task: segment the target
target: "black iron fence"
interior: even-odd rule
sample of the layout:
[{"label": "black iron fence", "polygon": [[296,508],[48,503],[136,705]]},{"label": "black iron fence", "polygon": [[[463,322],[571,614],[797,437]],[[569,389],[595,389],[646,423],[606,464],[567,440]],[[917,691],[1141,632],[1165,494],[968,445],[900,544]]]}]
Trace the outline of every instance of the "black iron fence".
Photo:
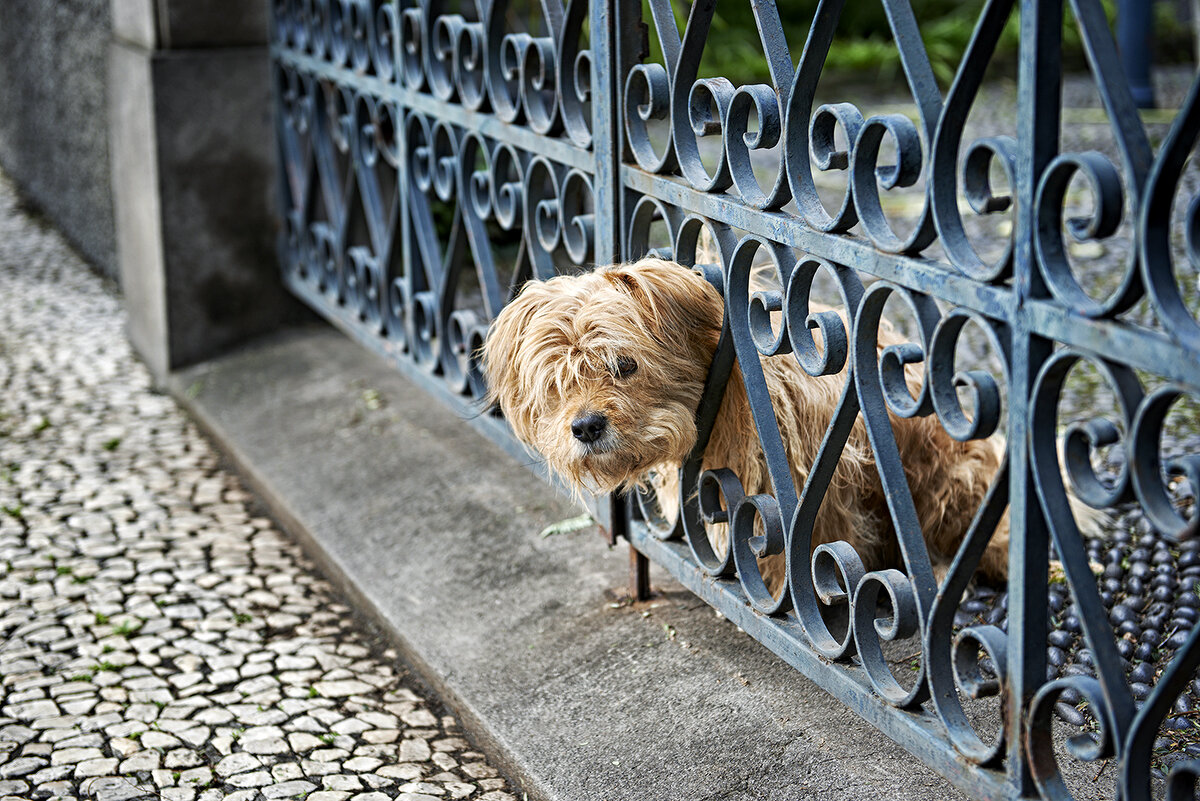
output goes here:
[{"label": "black iron fence", "polygon": [[[970,794],[988,798],[1113,796],[1191,798],[1200,767],[1194,683],[1200,652],[1196,589],[1200,557],[1186,535],[1196,524],[1200,469],[1194,426],[1200,387],[1200,204],[1189,160],[1200,128],[1200,80],[1160,127],[1148,127],[1134,107],[1100,0],[987,0],[951,80],[938,80],[919,22],[906,0],[883,0],[900,62],[901,106],[864,83],[822,82],[844,8],[842,0],[820,0],[804,41],[788,41],[775,3],[750,2],[769,82],[741,85],[699,72],[714,36],[715,0],[673,6],[669,1],[499,0],[274,0],[273,52],[278,101],[282,262],[285,282],[313,307],[469,416],[483,390],[475,355],[489,322],[524,281],[655,252],[690,264],[703,228],[718,255],[732,330],[725,356],[750,366],[767,354],[793,352],[810,374],[841,374],[846,388],[805,486],[793,486],[761,371],[742,370],[776,493],[747,500],[787,551],[798,550],[855,414],[863,414],[904,554],[905,570],[864,574],[854,557],[837,551],[795,555],[783,596],[764,601],[755,577],[733,573],[728,560],[697,558],[683,530],[714,510],[691,507],[683,527],[661,533],[635,519],[628,527],[630,543],[756,638]],[[1006,433],[1007,456],[956,560],[940,585],[922,540],[887,414],[936,416],[958,440]],[[1080,44],[1105,148],[1082,150],[1063,96],[1063,24]],[[995,592],[969,584],[983,546],[1006,513],[1011,531],[1008,589]],[[1114,516],[1105,542],[1082,538],[1063,480],[1080,501]],[[751,298],[740,273],[766,256],[778,271],[782,292]],[[875,351],[881,317],[909,319],[910,344]],[[1005,101],[1001,48],[1006,25],[1019,29],[1012,97]],[[808,316],[807,298],[823,288],[845,312],[845,324]],[[475,414],[477,424],[518,452],[498,418]],[[781,332],[753,334],[751,319],[774,310]],[[915,396],[904,385],[904,364],[920,365],[924,383]],[[828,348],[817,348],[807,330],[820,322]],[[698,466],[687,464],[684,486],[696,485]]]}]

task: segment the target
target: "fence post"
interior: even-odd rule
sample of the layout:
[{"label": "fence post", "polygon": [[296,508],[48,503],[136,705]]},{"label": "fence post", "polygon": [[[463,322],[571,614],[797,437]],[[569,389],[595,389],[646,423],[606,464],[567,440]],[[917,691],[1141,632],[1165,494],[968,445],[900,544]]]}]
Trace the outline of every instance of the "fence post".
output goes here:
[{"label": "fence post", "polygon": [[1046,600],[1049,535],[1033,484],[1030,449],[1027,437],[1031,394],[1040,365],[1050,354],[1050,343],[1032,333],[1024,307],[1027,300],[1047,296],[1047,289],[1036,265],[1033,249],[1036,181],[1057,152],[1060,121],[1062,0],[1022,0],[1020,8],[1021,31],[1018,88],[1018,165],[1014,252],[1015,291],[1010,315],[1013,367],[1009,406],[1010,468],[1012,476],[1010,505],[1011,537],[1009,564],[1009,687],[1006,712],[1009,778],[1022,796],[1036,794],[1024,748],[1024,711],[1045,679],[1046,663],[1045,637],[1049,622]]},{"label": "fence post", "polygon": [[109,129],[119,269],[129,317],[129,337],[157,378],[279,324],[300,309],[279,283],[274,250],[274,140],[271,114],[266,3],[231,0],[199,4],[176,0],[112,0],[113,40],[110,49],[109,83],[111,99]]}]

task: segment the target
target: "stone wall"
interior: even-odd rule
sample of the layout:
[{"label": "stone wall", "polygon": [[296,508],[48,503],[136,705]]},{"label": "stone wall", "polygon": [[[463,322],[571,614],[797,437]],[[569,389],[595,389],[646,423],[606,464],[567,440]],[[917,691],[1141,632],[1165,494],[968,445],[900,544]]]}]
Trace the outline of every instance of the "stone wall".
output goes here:
[{"label": "stone wall", "polygon": [[111,0],[1,0],[0,5],[0,164],[18,184],[24,196],[66,234],[71,243],[106,276],[118,277],[108,137],[108,48],[111,37]]}]

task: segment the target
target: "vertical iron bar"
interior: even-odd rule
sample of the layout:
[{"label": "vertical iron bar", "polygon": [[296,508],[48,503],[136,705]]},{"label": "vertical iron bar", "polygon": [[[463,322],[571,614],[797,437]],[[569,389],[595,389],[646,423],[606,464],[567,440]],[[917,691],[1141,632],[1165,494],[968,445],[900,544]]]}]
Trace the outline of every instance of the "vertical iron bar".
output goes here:
[{"label": "vertical iron bar", "polygon": [[592,97],[593,125],[595,228],[595,256],[597,264],[608,264],[617,261],[620,255],[619,179],[621,127],[620,92],[617,79],[618,71],[616,39],[616,4],[610,0],[590,0],[590,44],[593,54]]},{"label": "vertical iron bar", "polygon": [[[616,19],[616,3],[611,0],[590,0],[590,46],[592,50],[592,108],[593,112],[592,137],[594,162],[595,246],[594,251],[597,264],[609,264],[619,261],[621,256],[620,171],[621,133],[619,76]],[[612,540],[616,539],[618,526],[625,528],[624,500],[611,493],[608,500],[613,513],[611,522]],[[635,557],[631,557],[631,593],[637,598],[641,583],[636,575],[640,568]],[[642,572],[649,572],[647,564]]]},{"label": "vertical iron bar", "polygon": [[[642,17],[642,6],[640,0],[594,0],[608,3],[615,11],[614,18],[616,32],[612,41],[611,66],[615,81],[613,102],[620,109],[615,147],[609,156],[614,173],[616,193],[615,218],[613,222],[617,237],[617,258],[622,259],[627,257],[628,232],[625,225],[633,209],[626,209],[628,198],[622,187],[622,172],[628,148],[625,138],[623,111],[623,85],[620,77],[628,75],[630,69],[649,54],[648,28]],[[678,35],[668,35],[663,43],[664,50],[677,54],[680,45]],[[669,56],[666,66],[669,72],[674,70],[675,58]]]},{"label": "vertical iron bar", "polygon": [[[402,36],[396,36],[395,51],[397,122],[397,151],[399,155],[397,169],[398,231],[393,235],[401,237],[399,242],[404,273],[402,283],[405,289],[403,323],[406,329],[403,335],[411,348],[415,348],[415,340],[409,339],[413,334],[413,299],[417,286],[413,276],[416,270],[414,258],[418,251],[414,238],[411,218],[412,210],[409,142],[407,138],[409,106],[405,101],[409,94],[405,91],[407,76],[404,72],[405,63],[402,57]],[[404,9],[397,0],[397,15],[401,14]]]},{"label": "vertical iron bar", "polygon": [[1031,396],[1038,370],[1051,351],[1051,342],[1033,335],[1025,306],[1027,300],[1046,296],[1047,290],[1036,265],[1033,244],[1036,223],[1034,205],[1037,180],[1058,150],[1061,97],[1061,58],[1062,0],[1022,0],[1018,87],[1018,156],[1016,228],[1014,247],[1015,294],[1010,317],[1012,328],[1012,385],[1009,395],[1009,452],[1012,474],[1010,509],[1009,598],[1009,667],[1010,685],[1005,707],[1008,744],[1008,778],[1021,796],[1037,795],[1023,747],[1023,714],[1046,677],[1047,588],[1049,534],[1033,486],[1028,429]]},{"label": "vertical iron bar", "polygon": [[629,570],[629,590],[631,598],[635,601],[647,601],[651,596],[649,573],[649,560],[630,543],[629,548],[630,561]]}]

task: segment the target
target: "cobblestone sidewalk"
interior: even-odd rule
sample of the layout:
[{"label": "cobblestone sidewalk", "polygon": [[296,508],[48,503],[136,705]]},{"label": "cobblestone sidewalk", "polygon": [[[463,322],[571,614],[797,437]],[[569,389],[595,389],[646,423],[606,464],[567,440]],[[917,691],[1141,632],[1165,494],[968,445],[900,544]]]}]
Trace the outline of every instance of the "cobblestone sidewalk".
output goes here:
[{"label": "cobblestone sidewalk", "polygon": [[299,551],[269,520],[254,514],[251,498],[170,398],[155,393],[122,334],[123,316],[116,297],[51,230],[20,209],[12,183],[0,176],[0,801],[57,797],[120,801],[147,798],[181,801],[300,799],[309,801],[466,799],[516,801],[506,783],[462,737],[452,717],[442,717],[406,683],[392,651],[373,652],[370,638]]}]

